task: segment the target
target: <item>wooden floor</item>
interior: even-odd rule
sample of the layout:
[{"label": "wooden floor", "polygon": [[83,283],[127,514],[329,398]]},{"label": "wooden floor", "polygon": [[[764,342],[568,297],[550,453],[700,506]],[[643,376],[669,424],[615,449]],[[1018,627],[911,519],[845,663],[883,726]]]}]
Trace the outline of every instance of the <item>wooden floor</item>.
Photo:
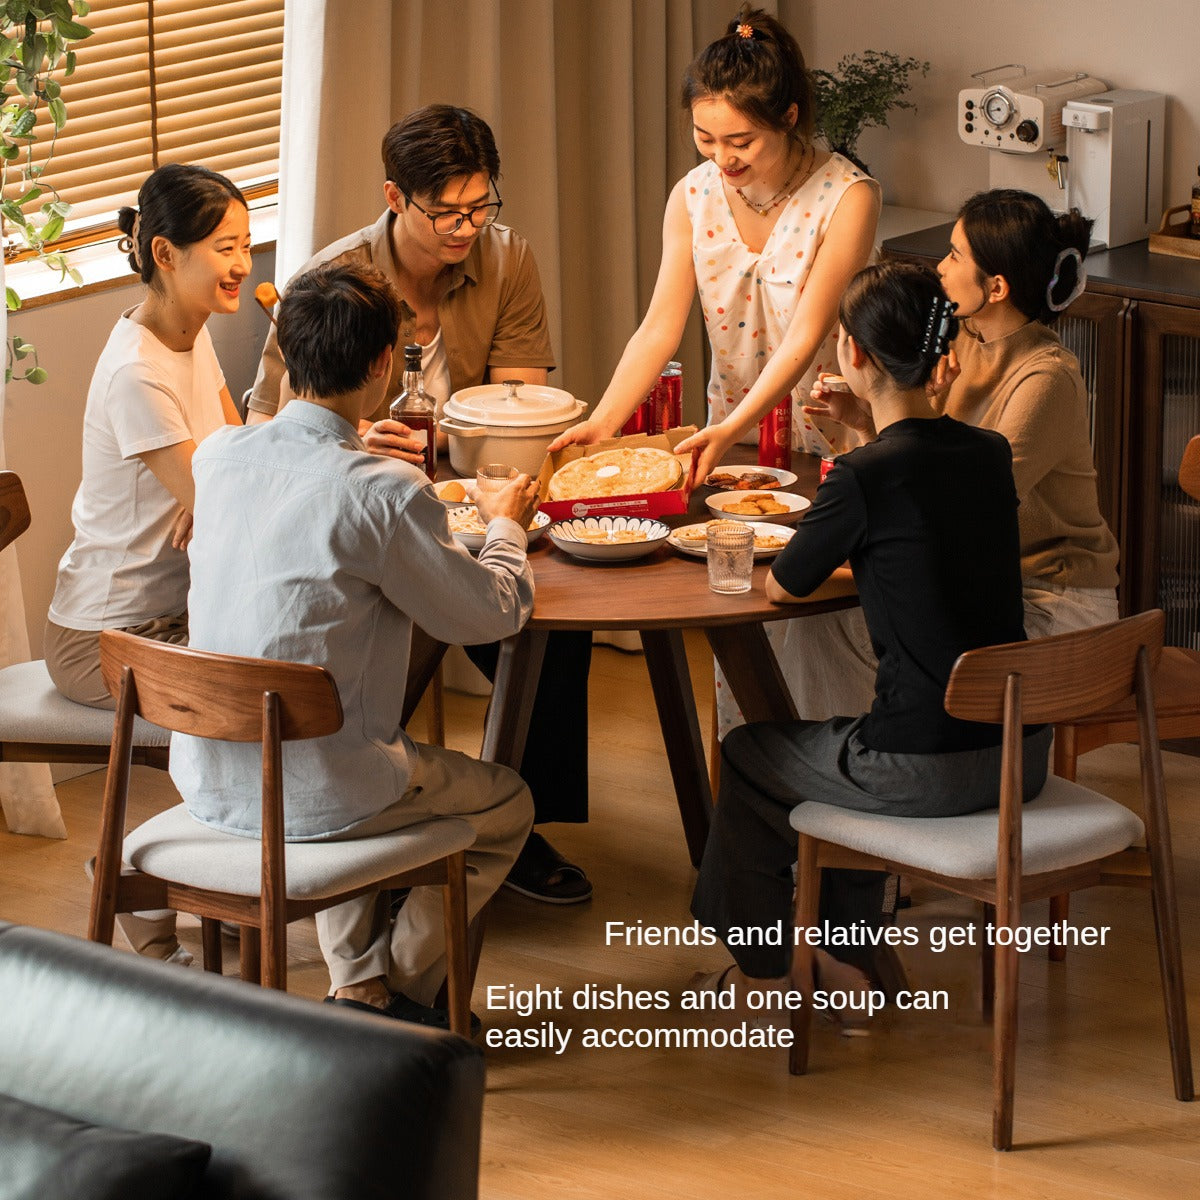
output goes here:
[{"label": "wooden floor", "polygon": [[[589,904],[553,909],[503,890],[493,910],[473,1006],[488,1027],[539,1029],[549,1020],[574,1032],[565,1054],[539,1049],[489,1049],[481,1192],[489,1200],[752,1197],[1086,1200],[1136,1200],[1195,1194],[1200,1173],[1200,1106],[1173,1100],[1148,898],[1129,891],[1098,891],[1075,898],[1073,920],[1112,927],[1109,948],[1073,951],[1064,964],[1049,964],[1038,951],[1024,957],[1014,1153],[999,1156],[990,1149],[990,1032],[979,1016],[974,951],[904,951],[913,986],[948,990],[951,1011],[934,1014],[886,1012],[868,1038],[844,1039],[829,1024],[817,1027],[809,1076],[790,1078],[781,1050],[585,1050],[579,1043],[587,1028],[644,1028],[706,1024],[673,1004],[694,971],[726,962],[722,949],[605,947],[606,922],[684,925],[692,881],[641,657],[598,648],[592,672],[592,818],[589,826],[552,828],[554,843],[588,869],[596,894]],[[94,848],[101,773],[59,785],[70,840],[55,843],[0,833],[0,918],[82,933],[88,898],[81,862]],[[1166,755],[1194,1036],[1200,1034],[1200,760]],[[564,999],[583,985],[669,991],[671,1012],[541,1012],[525,1018],[486,1010],[487,985],[564,987]],[[1081,781],[1136,804],[1137,774],[1134,750],[1117,746],[1082,759]],[[323,996],[327,981],[310,923],[291,930],[291,991]],[[484,700],[450,696],[447,740],[462,749],[476,750]],[[924,930],[969,921],[969,907],[920,894],[902,919]],[[173,799],[166,776],[139,769],[137,818]],[[693,644],[693,673],[705,693],[709,659]],[[1030,923],[1045,921],[1044,905],[1026,913]],[[199,930],[189,925],[181,936],[196,947]]]}]

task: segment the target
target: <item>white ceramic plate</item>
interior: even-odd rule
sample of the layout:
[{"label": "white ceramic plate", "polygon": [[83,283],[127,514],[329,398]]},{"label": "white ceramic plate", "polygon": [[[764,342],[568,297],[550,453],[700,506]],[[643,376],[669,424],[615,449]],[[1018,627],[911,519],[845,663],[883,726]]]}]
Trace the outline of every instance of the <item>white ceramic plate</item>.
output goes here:
[{"label": "white ceramic plate", "polygon": [[[667,544],[686,555],[706,559],[707,551],[706,530],[707,522],[698,524],[680,527],[672,531]],[[755,560],[773,557],[784,547],[780,545],[759,545],[759,540],[779,540],[785,543],[794,535],[795,529],[791,527],[759,522],[755,527],[756,544],[754,554]]]},{"label": "white ceramic plate", "polygon": [[[435,491],[444,504],[450,507],[458,507],[468,503],[473,503],[475,492],[476,480],[472,478],[459,478],[448,480],[440,480],[434,484]],[[442,495],[443,490],[449,483],[456,483],[462,486],[466,494],[466,500],[453,500],[445,499]]]},{"label": "white ceramic plate", "polygon": [[787,487],[796,483],[798,479],[797,475],[785,469],[743,464],[744,465],[721,465],[715,468],[711,475],[722,475],[741,476],[749,474],[760,474],[771,475],[775,477],[780,487]]},{"label": "white ceramic plate", "polygon": [[745,501],[748,496],[759,494],[755,492],[737,491],[718,492],[706,499],[706,505],[716,517],[750,522],[791,523],[799,520],[806,509],[811,506],[811,501],[804,497],[796,494],[772,490],[760,494],[768,495],[778,504],[787,506],[787,512],[769,512],[761,515],[743,514],[727,511],[723,506]]},{"label": "white ceramic plate", "polygon": [[[548,534],[555,545],[566,553],[582,560],[595,561],[614,561],[635,559],[651,553],[670,536],[670,529],[661,522],[649,518],[607,517],[581,518],[552,525]],[[613,540],[624,534],[645,535],[634,541]]]},{"label": "white ceramic plate", "polygon": [[[450,509],[447,515],[452,536],[471,551],[478,551],[482,549],[485,541],[485,528],[482,524],[477,509],[472,505],[461,505]],[[527,543],[531,543],[543,534],[550,525],[550,517],[539,510],[535,515],[533,527],[527,530]]]}]

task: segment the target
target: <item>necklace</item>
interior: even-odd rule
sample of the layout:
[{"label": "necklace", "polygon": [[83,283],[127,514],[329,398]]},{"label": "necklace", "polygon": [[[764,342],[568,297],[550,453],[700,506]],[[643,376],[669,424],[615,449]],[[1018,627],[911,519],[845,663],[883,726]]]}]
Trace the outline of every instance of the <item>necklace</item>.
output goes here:
[{"label": "necklace", "polygon": [[734,188],[737,195],[748,208],[757,215],[762,216],[767,214],[787,200],[799,185],[797,181],[805,167],[809,166],[803,177],[805,180],[811,169],[811,164],[815,157],[815,151],[811,142],[796,168],[783,186],[767,201],[761,204],[756,203],[748,198],[739,186]]}]

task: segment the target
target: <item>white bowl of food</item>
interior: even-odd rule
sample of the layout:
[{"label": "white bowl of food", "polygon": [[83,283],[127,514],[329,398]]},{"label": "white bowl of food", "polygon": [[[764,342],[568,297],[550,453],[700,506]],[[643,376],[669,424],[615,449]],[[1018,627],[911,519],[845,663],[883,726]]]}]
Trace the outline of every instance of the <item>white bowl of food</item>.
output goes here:
[{"label": "white bowl of food", "polygon": [[[472,504],[450,509],[447,515],[450,530],[455,539],[473,552],[483,549],[486,533],[486,525],[478,511]],[[543,534],[550,524],[550,516],[538,510],[527,532],[527,545]]]},{"label": "white bowl of food", "polygon": [[716,493],[706,499],[706,505],[716,517],[750,522],[791,523],[799,520],[811,504],[810,500],[800,495],[778,491],[746,491],[737,490]]},{"label": "white bowl of food", "polygon": [[[769,558],[779,553],[787,544],[796,531],[791,527],[762,522],[754,524],[754,556],[756,560]],[[668,545],[684,554],[700,558],[707,558],[707,530],[712,521],[675,528],[668,539]]]},{"label": "white bowl of food", "polygon": [[666,541],[671,531],[663,522],[644,518],[614,517],[605,516],[580,518],[551,525],[549,535],[555,546],[576,558],[589,561],[619,561],[639,558],[652,552]]},{"label": "white bowl of food", "polygon": [[718,467],[703,481],[703,485],[721,490],[763,490],[789,487],[799,480],[796,474],[786,469],[755,465],[723,465]]}]

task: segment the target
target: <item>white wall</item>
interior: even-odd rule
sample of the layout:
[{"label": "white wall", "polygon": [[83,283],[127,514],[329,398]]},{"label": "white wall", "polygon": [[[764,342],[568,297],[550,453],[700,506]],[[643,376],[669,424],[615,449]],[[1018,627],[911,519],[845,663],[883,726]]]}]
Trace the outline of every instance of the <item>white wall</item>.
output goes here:
[{"label": "white wall", "polygon": [[832,69],[842,54],[871,48],[931,61],[929,76],[918,80],[912,95],[919,111],[897,113],[890,129],[868,131],[860,142],[861,156],[883,183],[887,202],[919,208],[955,210],[970,193],[988,186],[988,151],[962,144],[956,132],[957,92],[970,84],[969,74],[1005,63],[1023,63],[1031,71],[1055,68],[1086,71],[1113,86],[1158,91],[1167,94],[1167,176],[1164,206],[1187,203],[1200,159],[1200,9],[1197,0],[1148,0],[1138,5],[1122,0],[1006,0],[1001,4],[966,3],[962,0],[882,0],[819,0],[815,3],[781,0],[779,10],[797,37],[810,67]]},{"label": "white wall", "polygon": [[[141,301],[142,285],[135,282],[111,290],[65,299],[42,308],[10,315],[9,332],[34,343],[50,378],[40,387],[21,382],[8,385],[4,417],[8,468],[20,474],[31,505],[32,527],[16,542],[32,655],[40,656],[44,620],[53,591],[57,564],[72,535],[70,506],[81,475],[82,427],[84,405],[92,371],[111,330],[121,313]],[[237,316],[213,319],[209,328],[232,394],[237,397],[252,383],[268,326],[267,317],[252,299],[253,284],[273,278],[274,250],[254,255],[254,269]]]}]

